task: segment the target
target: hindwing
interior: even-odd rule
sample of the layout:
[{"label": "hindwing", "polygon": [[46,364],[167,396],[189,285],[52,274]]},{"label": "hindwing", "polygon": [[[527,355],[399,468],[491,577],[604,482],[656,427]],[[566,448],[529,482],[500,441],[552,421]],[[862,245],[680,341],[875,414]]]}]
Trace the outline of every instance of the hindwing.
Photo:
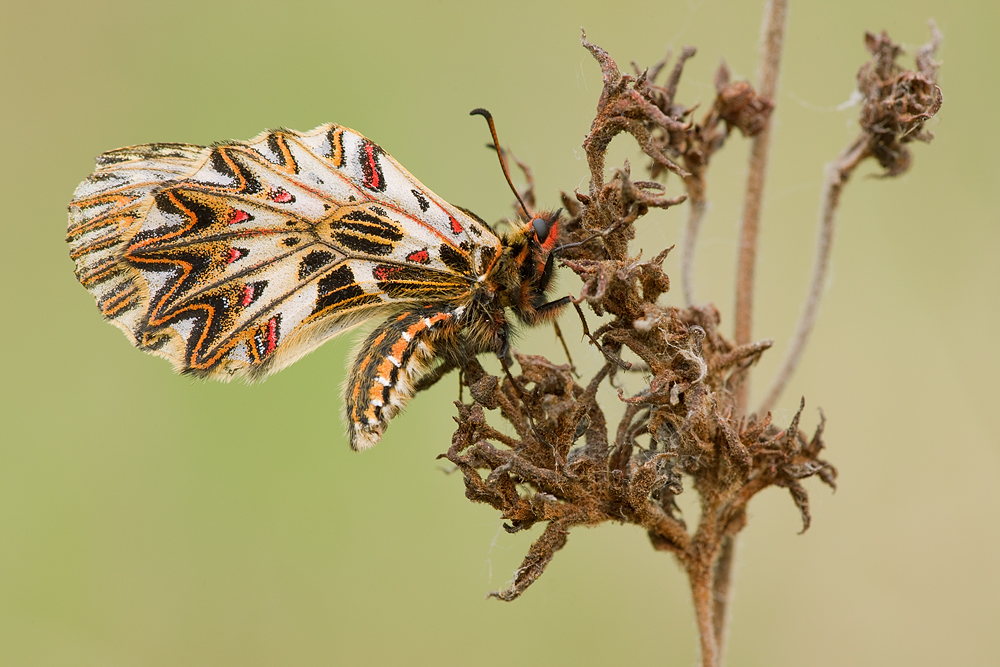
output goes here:
[{"label": "hindwing", "polygon": [[236,375],[255,379],[284,367],[339,332],[398,304],[459,300],[499,251],[499,239],[483,221],[437,197],[373,142],[348,129],[330,123],[307,133],[281,130],[264,133],[249,142],[231,142],[205,147],[182,144],[148,144],[111,151],[98,157],[95,172],[78,187],[71,202],[68,239],[80,282],[93,293],[103,314],[144,350],[168,359],[180,370],[224,379]]}]

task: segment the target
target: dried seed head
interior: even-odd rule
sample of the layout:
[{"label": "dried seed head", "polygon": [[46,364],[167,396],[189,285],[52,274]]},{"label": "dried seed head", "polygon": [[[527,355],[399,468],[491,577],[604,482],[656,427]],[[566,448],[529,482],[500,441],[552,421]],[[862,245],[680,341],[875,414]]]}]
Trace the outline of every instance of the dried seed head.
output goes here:
[{"label": "dried seed head", "polygon": [[730,127],[736,127],[745,137],[751,137],[760,133],[766,125],[774,106],[772,101],[759,96],[749,82],[745,81],[730,82],[728,67],[722,62],[716,76],[717,97],[714,105],[720,117]]},{"label": "dried seed head", "polygon": [[903,51],[885,32],[878,35],[866,32],[865,43],[873,58],[860,69],[857,76],[857,87],[863,98],[863,103],[859,121],[864,132],[869,135],[870,150],[889,176],[901,174],[910,166],[911,156],[905,144],[914,141],[929,142],[934,136],[923,128],[925,123],[939,111],[944,100],[937,84],[937,63],[932,59],[942,36],[931,23],[932,40],[918,51],[915,70],[904,70],[896,61]]}]

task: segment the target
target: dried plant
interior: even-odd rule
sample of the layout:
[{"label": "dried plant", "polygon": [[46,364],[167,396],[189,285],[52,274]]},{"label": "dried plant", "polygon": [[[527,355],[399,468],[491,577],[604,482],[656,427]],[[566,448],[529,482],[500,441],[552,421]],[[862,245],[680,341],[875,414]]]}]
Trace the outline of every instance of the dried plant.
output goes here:
[{"label": "dried plant", "polygon": [[[733,540],[747,523],[747,505],[756,494],[772,485],[787,489],[801,514],[804,532],[810,525],[809,497],[802,481],[813,476],[833,488],[838,471],[822,457],[824,417],[809,436],[800,429],[804,400],[789,424],[775,425],[766,409],[748,414],[743,403],[750,369],[772,341],[749,341],[749,310],[739,315],[747,320],[734,341],[720,331],[721,316],[713,305],[695,305],[691,283],[694,243],[705,208],[706,174],[712,155],[723,147],[733,128],[761,143],[752,152],[746,217],[758,225],[768,135],[784,21],[784,3],[772,3],[765,16],[764,86],[757,91],[747,82],[732,82],[724,64],[716,74],[716,102],[700,116],[674,99],[685,63],[696,51],[683,49],[662,85],[655,82],[668,61],[630,75],[622,73],[608,52],[582,38],[602,69],[603,87],[592,126],[583,144],[591,173],[589,192],[561,197],[569,218],[562,232],[575,246],[566,249],[561,263],[581,278],[583,286],[574,303],[586,336],[605,358],[602,369],[584,383],[569,364],[559,365],[539,356],[513,352],[520,374],[496,378],[473,359],[462,370],[472,401],[458,403],[458,426],[445,457],[463,473],[467,498],[496,508],[512,533],[543,523],[546,527],[529,549],[509,588],[490,595],[513,601],[538,579],[575,526],[612,522],[636,524],[646,531],[654,548],[673,553],[689,577],[705,665],[720,664]],[[904,72],[896,62],[901,50],[884,34],[865,38],[874,58],[859,71],[858,84],[862,97],[861,134],[830,169],[821,229],[832,220],[843,184],[862,158],[875,157],[889,176],[901,173],[911,162],[906,142],[931,139],[923,126],[942,104],[931,57],[940,39],[935,30],[932,42],[917,53],[917,70]],[[631,246],[637,221],[653,208],[668,209],[686,200],[690,205],[683,266],[687,307],[681,309],[659,303],[671,282],[661,267],[670,247],[647,260]],[[628,163],[605,176],[605,153],[612,138],[630,133],[649,160],[653,179],[672,173],[682,178],[688,196],[668,199],[660,182],[633,180]],[[642,389],[630,395],[617,389],[624,413],[614,426],[608,424],[609,409],[598,401],[598,387],[639,370],[645,382]],[[685,522],[675,500],[687,487],[697,494],[702,512],[694,530]],[[745,231],[740,266],[750,257],[750,271],[739,271],[739,290],[751,292],[756,235]],[[772,406],[798,361],[799,349],[766,402]],[[512,436],[488,423],[485,411],[496,411],[512,428]],[[608,319],[591,333],[584,307]],[[816,262],[826,267],[829,239]],[[818,303],[818,290],[807,302]]]}]

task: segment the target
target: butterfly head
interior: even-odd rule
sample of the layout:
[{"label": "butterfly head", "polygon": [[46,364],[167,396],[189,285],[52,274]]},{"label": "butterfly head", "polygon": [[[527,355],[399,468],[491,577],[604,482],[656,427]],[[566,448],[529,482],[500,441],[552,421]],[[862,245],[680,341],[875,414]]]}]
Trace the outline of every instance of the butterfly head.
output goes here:
[{"label": "butterfly head", "polygon": [[530,324],[534,324],[546,318],[543,306],[548,303],[548,291],[553,277],[555,256],[552,251],[558,243],[559,233],[558,223],[560,211],[549,213],[538,213],[510,234],[502,238],[502,255],[488,279],[491,286],[503,307],[510,308],[519,319]]}]

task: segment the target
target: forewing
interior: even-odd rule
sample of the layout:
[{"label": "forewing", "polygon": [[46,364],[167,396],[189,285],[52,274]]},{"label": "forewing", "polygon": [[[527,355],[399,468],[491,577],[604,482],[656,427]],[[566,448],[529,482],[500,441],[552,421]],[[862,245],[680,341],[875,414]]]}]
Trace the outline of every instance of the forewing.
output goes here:
[{"label": "forewing", "polygon": [[482,263],[496,254],[497,238],[482,222],[438,199],[372,142],[345,128],[329,124],[305,134],[284,130],[262,134],[250,142],[201,147],[175,144],[151,144],[112,151],[98,158],[96,172],[79,186],[70,206],[69,238],[79,280],[95,294],[102,312],[144,350],[170,359],[179,370],[223,378],[235,375],[256,378],[284,367],[337,333],[397,303],[447,301],[466,293]]}]

